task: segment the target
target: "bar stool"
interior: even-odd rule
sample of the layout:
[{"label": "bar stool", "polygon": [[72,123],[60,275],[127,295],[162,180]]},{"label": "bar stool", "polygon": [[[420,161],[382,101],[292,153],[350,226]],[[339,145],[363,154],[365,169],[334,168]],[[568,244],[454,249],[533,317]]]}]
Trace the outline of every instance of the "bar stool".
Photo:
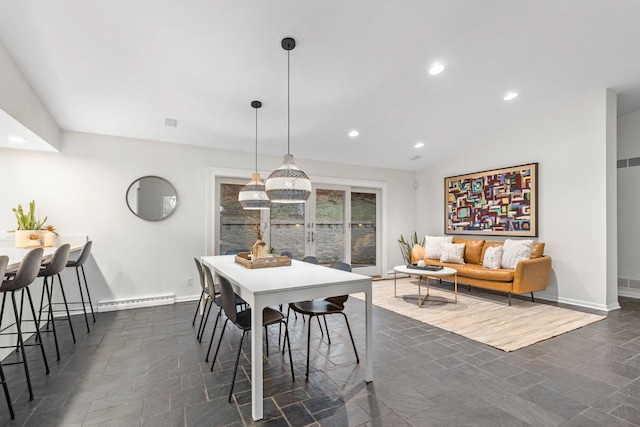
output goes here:
[{"label": "bar stool", "polygon": [[68,261],[66,267],[71,267],[75,268],[77,277],[81,300],[81,302],[69,302],[69,304],[82,304],[87,330],[87,332],[90,332],[86,309],[86,305],[83,294],[79,271],[81,270],[88,299],[94,324],[96,321],[91,299],[84,269],[84,265],[89,257],[92,245],[92,241],[88,241],[84,246],[78,259],[74,261]]},{"label": "bar stool", "polygon": [[[41,332],[52,332],[54,337],[57,357],[58,362],[60,360],[60,356],[55,324],[55,320],[68,320],[69,325],[74,344],[76,340],[71,320],[63,285],[61,279],[60,274],[67,265],[70,251],[70,244],[64,244],[57,249],[54,254],[51,261],[40,270],[38,277],[44,277],[40,308],[38,319],[38,327],[41,323],[42,312],[46,309],[47,313],[47,330]],[[53,310],[53,304],[52,299],[55,276],[57,276],[67,315],[66,318],[54,318],[54,312],[62,310]],[[44,304],[45,294],[46,290],[47,304]],[[52,326],[52,331],[48,330],[49,324]],[[51,280],[49,284],[49,277]]]},{"label": "bar stool", "polygon": [[[29,286],[37,277],[42,262],[43,250],[41,247],[30,251],[24,258],[16,274],[3,281],[0,286],[0,290],[3,294],[2,305],[0,311],[0,328],[2,323],[7,293],[10,293],[16,322],[0,329],[0,333],[14,325],[17,327],[18,346],[22,354],[22,360],[17,362],[5,363],[5,366],[17,364],[23,364],[31,401],[34,398],[25,349],[26,346],[39,346],[41,351],[47,376],[50,372],[44,348],[37,324],[34,332],[35,332],[37,340],[35,344],[25,344],[23,338],[23,333],[32,333],[22,330],[22,317],[18,310],[15,297],[15,292],[19,290],[22,292],[21,301],[21,306],[24,298],[24,292],[26,291],[33,318],[34,324],[36,323],[36,316],[30,291]],[[1,348],[14,348],[14,346],[2,346]],[[7,334],[13,335],[17,333],[8,332]]]},{"label": "bar stool", "polygon": [[[10,413],[11,419],[15,419],[15,416],[7,384],[6,379],[2,366],[2,360],[0,360],[0,381],[2,384],[4,391],[6,400]],[[6,256],[0,256],[0,278],[4,281],[4,277],[9,258]]]}]

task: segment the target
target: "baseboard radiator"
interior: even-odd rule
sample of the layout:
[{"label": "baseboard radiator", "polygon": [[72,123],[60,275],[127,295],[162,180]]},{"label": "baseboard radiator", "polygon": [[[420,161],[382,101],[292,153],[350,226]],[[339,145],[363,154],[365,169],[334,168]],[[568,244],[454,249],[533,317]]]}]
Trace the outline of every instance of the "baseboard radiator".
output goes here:
[{"label": "baseboard radiator", "polygon": [[145,297],[126,299],[107,301],[99,301],[97,308],[97,312],[105,312],[129,309],[174,304],[176,300],[175,294],[167,294],[169,295],[164,295],[149,297]]}]

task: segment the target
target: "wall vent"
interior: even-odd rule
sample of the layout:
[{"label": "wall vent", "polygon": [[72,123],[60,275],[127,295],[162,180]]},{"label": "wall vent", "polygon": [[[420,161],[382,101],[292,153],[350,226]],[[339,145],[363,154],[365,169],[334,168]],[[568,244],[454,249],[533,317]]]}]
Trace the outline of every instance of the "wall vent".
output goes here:
[{"label": "wall vent", "polygon": [[164,295],[151,297],[147,297],[127,299],[108,301],[100,301],[98,304],[98,312],[105,312],[128,309],[164,305],[174,304],[176,299],[174,294]]},{"label": "wall vent", "polygon": [[164,120],[164,125],[168,127],[177,127],[177,121],[176,119],[166,118]]},{"label": "wall vent", "polygon": [[622,168],[640,166],[640,157],[633,157],[635,158],[623,159],[617,160],[617,168]]}]

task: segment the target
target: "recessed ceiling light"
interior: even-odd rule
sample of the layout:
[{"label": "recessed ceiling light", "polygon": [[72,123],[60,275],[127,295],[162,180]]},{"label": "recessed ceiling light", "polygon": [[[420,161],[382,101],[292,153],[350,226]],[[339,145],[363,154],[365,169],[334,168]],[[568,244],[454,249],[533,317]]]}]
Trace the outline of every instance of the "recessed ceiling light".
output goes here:
[{"label": "recessed ceiling light", "polygon": [[508,92],[504,97],[503,99],[506,101],[509,101],[515,99],[518,95],[518,93],[514,92]]},{"label": "recessed ceiling light", "polygon": [[356,137],[360,134],[359,133],[357,130],[354,130],[350,131],[348,135],[351,137]]},{"label": "recessed ceiling light", "polygon": [[440,74],[445,68],[443,64],[439,63],[435,63],[434,65],[433,63],[429,69],[429,74],[434,75]]},{"label": "recessed ceiling light", "polygon": [[24,143],[27,141],[23,138],[18,136],[11,136],[7,138],[9,139],[8,140],[13,143],[20,144]]},{"label": "recessed ceiling light", "polygon": [[425,144],[422,142],[418,142],[413,146],[416,148],[420,148],[424,147]]}]

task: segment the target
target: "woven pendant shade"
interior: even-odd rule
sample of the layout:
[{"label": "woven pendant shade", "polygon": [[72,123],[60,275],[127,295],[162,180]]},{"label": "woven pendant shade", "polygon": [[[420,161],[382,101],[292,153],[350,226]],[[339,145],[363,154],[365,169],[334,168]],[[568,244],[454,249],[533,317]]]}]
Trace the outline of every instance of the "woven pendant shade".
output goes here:
[{"label": "woven pendant shade", "polygon": [[281,41],[283,49],[287,51],[287,153],[284,157],[283,164],[270,174],[265,183],[266,191],[267,195],[272,203],[304,203],[309,197],[311,193],[311,182],[308,176],[294,164],[294,158],[290,151],[290,65],[289,52],[295,48],[295,40],[288,37]]},{"label": "woven pendant shade", "polygon": [[270,201],[266,192],[265,191],[265,185],[260,176],[259,173],[253,173],[251,181],[244,186],[240,191],[238,195],[238,199],[244,210],[255,210],[270,209]]},{"label": "woven pendant shade", "polygon": [[257,114],[258,110],[263,104],[259,101],[252,101],[251,106],[256,110],[256,125],[255,160],[255,171],[252,175],[250,182],[245,185],[240,191],[238,195],[238,200],[244,210],[261,210],[270,208],[270,201],[265,191],[265,185],[257,171],[258,136],[257,135]]},{"label": "woven pendant shade", "polygon": [[307,175],[295,165],[293,155],[288,154],[284,156],[284,161],[282,165],[272,172],[266,182],[266,193],[271,202],[276,203],[298,203],[305,202],[311,194],[311,182]]}]

